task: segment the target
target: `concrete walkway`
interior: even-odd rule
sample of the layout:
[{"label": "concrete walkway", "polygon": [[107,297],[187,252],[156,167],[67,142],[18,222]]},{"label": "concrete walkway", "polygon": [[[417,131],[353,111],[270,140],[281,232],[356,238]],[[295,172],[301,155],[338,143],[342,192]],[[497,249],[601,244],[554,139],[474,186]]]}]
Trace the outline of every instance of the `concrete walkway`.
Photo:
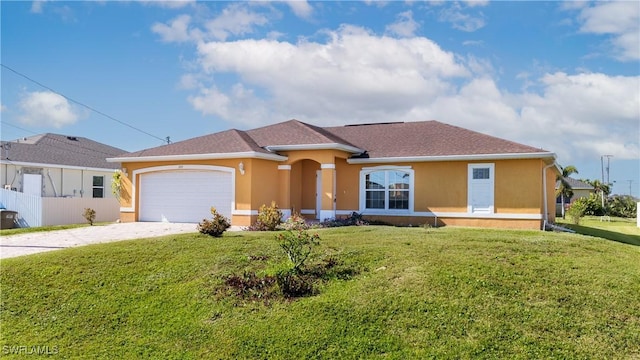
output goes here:
[{"label": "concrete walkway", "polygon": [[[115,223],[107,225],[91,226],[71,229],[10,235],[0,237],[0,259],[8,258],[84,245],[125,240],[145,238],[184,233],[195,233],[197,224],[191,223],[133,222],[135,223]],[[240,230],[234,228],[228,230]]]}]

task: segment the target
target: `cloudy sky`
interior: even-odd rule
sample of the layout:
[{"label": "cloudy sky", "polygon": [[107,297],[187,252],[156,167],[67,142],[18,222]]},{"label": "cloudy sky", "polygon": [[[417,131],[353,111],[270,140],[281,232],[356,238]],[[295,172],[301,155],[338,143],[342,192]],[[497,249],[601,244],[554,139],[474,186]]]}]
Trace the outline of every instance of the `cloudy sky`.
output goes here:
[{"label": "cloudy sky", "polygon": [[168,135],[173,142],[231,128],[248,129],[294,118],[317,125],[426,120],[433,119],[556,152],[560,165],[574,165],[581,171],[577,178],[601,178],[601,155],[612,155],[610,179],[615,182],[614,192],[627,194],[640,195],[640,3],[636,1],[600,2],[378,1],[319,2],[303,1],[261,2],[127,1],[111,2],[1,1],[1,93],[2,140],[9,140],[44,132],[86,137],[131,151],[160,145]]}]

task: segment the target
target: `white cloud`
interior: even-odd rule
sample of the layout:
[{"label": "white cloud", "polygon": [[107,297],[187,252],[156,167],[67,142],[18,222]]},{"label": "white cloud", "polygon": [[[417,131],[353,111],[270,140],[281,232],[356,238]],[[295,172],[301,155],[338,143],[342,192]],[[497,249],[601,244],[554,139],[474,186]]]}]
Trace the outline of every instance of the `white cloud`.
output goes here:
[{"label": "white cloud", "polygon": [[254,32],[254,26],[261,26],[268,23],[268,19],[263,15],[255,12],[251,12],[247,7],[241,4],[232,4],[223,10],[221,14],[215,18],[207,22],[205,26],[209,35],[214,39],[225,41],[229,36],[243,35]]},{"label": "white cloud", "polygon": [[151,30],[159,35],[164,42],[196,42],[211,40],[211,39],[224,41],[233,36],[239,36],[253,33],[256,26],[262,26],[267,24],[268,20],[265,15],[251,11],[247,4],[241,3],[233,3],[221,11],[218,15],[209,20],[205,21],[203,25],[204,29],[199,28],[200,23],[193,24],[194,20],[190,15],[184,14],[178,16],[171,20],[167,24],[157,22],[152,25]]},{"label": "white cloud", "polygon": [[155,23],[152,27],[152,31],[160,35],[163,41],[168,42],[184,42],[194,40],[193,33],[191,35],[189,31],[189,25],[192,18],[188,15],[181,15],[171,20],[169,25],[164,24],[160,23]]},{"label": "white cloud", "polygon": [[624,61],[634,61],[640,59],[640,5],[635,1],[614,1],[612,2],[598,2],[593,6],[581,8],[578,18],[582,25],[580,31],[584,33],[603,34],[611,35],[610,43],[613,49],[613,56],[619,60]]},{"label": "white cloud", "polygon": [[4,111],[8,110],[6,106],[4,104],[0,104],[0,112],[4,112]]},{"label": "white cloud", "polygon": [[286,2],[289,6],[296,16],[307,19],[312,15],[313,11],[313,7],[305,0],[291,0]]},{"label": "white cloud", "polygon": [[51,126],[57,128],[75,123],[79,119],[79,115],[67,100],[62,95],[47,91],[41,92],[33,92],[25,94],[17,105],[22,113],[18,120],[23,124],[35,126]]},{"label": "white cloud", "polygon": [[33,1],[32,4],[30,11],[32,13],[38,13],[38,14],[42,13],[44,3],[48,0],[35,0],[37,1]]},{"label": "white cloud", "polygon": [[467,0],[463,1],[467,6],[472,7],[479,7],[486,6],[489,4],[489,0]]},{"label": "white cloud", "polygon": [[[457,61],[453,54],[443,51],[438,45],[425,38],[399,39],[374,36],[365,29],[345,25],[338,30],[327,32],[329,39],[326,43],[306,41],[302,40],[295,44],[270,40],[242,40],[231,42],[212,42],[200,44],[198,48],[201,64],[205,73],[235,73],[242,79],[245,89],[256,89],[271,99],[268,108],[272,108],[272,114],[280,113],[289,118],[293,114],[304,114],[306,119],[344,121],[344,114],[351,114],[349,121],[369,121],[373,118],[384,121],[389,119],[380,117],[383,111],[400,113],[430,97],[449,92],[454,88],[446,80],[471,75],[465,66]],[[266,117],[248,118],[221,109],[220,104],[238,96],[228,94],[224,99],[219,88],[210,88],[190,100],[198,110],[206,114],[214,114],[230,121],[254,125]],[[205,98],[210,98],[217,106],[206,105]]]},{"label": "white cloud", "polygon": [[401,37],[410,37],[414,36],[420,25],[413,19],[413,15],[411,10],[400,13],[396,16],[397,20],[393,23],[385,27],[387,32]]},{"label": "white cloud", "polygon": [[481,13],[476,17],[464,12],[460,4],[456,2],[449,7],[442,9],[439,14],[439,21],[451,23],[453,28],[467,32],[473,32],[485,26],[486,24],[484,17]]},{"label": "white cloud", "polygon": [[157,0],[142,0],[141,2],[146,5],[152,5],[170,9],[177,9],[196,4],[196,0],[169,0],[165,1]]},{"label": "white cloud", "polygon": [[[464,56],[443,50],[438,44],[424,37],[395,38],[377,35],[362,27],[344,25],[335,30],[324,30],[325,40],[300,39],[296,42],[263,39],[199,42],[197,50],[198,70],[194,69],[182,79],[183,86],[195,92],[188,98],[194,109],[206,116],[213,116],[236,126],[250,128],[294,118],[321,125],[334,125],[363,122],[410,121],[434,119],[556,152],[564,163],[580,159],[598,157],[601,153],[613,154],[618,159],[640,159],[638,140],[640,111],[640,77],[611,76],[599,73],[569,73],[553,72],[541,65],[534,74],[520,73],[517,77],[526,83],[520,91],[510,92],[500,88],[495,79],[496,71],[489,60],[471,55]],[[219,81],[226,78],[234,79],[232,84]]]}]

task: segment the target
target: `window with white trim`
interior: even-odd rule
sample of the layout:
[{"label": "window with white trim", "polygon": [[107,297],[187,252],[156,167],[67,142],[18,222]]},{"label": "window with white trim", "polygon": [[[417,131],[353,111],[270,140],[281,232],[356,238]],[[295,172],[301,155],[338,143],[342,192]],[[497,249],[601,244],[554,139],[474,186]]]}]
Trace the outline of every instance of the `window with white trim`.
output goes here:
[{"label": "window with white trim", "polygon": [[383,168],[377,168],[363,169],[361,173],[361,210],[394,211],[412,211],[413,205],[413,170],[405,167],[392,168],[385,167]]},{"label": "window with white trim", "polygon": [[494,163],[487,163],[483,164],[468,164],[468,213],[494,213]]},{"label": "window with white trim", "polygon": [[104,198],[104,176],[93,176],[92,188],[93,198]]}]

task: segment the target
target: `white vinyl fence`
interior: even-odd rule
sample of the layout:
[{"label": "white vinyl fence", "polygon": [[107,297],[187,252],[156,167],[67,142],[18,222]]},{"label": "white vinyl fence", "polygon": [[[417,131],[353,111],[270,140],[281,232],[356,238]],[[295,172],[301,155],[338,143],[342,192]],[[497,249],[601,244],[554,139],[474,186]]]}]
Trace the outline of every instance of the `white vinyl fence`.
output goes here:
[{"label": "white vinyl fence", "polygon": [[109,222],[116,221],[119,217],[120,206],[117,199],[113,198],[66,198],[40,197],[4,189],[0,189],[0,207],[17,212],[18,224],[19,227],[31,227],[86,223],[86,221],[82,215],[85,208],[90,208],[96,211],[96,222]]}]

